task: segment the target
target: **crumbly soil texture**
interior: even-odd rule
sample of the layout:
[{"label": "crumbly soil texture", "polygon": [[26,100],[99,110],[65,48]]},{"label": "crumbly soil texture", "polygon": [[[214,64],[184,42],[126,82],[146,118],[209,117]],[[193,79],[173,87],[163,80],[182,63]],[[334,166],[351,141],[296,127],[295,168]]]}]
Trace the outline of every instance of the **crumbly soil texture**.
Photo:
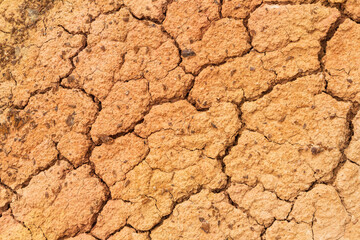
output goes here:
[{"label": "crumbly soil texture", "polygon": [[0,240],[281,240],[360,240],[360,0],[0,0]]}]

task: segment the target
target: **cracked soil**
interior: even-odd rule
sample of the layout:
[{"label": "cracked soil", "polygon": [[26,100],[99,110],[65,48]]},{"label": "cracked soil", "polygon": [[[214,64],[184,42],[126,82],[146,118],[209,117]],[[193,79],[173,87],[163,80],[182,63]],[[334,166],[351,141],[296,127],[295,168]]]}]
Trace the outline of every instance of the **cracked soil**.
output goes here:
[{"label": "cracked soil", "polygon": [[360,240],[360,0],[0,0],[0,240],[210,240]]}]

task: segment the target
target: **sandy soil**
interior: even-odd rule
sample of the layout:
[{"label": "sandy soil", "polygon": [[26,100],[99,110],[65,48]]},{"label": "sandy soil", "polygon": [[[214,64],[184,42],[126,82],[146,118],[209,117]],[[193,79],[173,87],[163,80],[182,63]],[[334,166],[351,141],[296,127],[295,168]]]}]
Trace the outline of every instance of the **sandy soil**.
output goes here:
[{"label": "sandy soil", "polygon": [[62,0],[0,0],[0,240],[174,240],[181,239],[198,240],[360,240],[360,62],[360,0]]}]

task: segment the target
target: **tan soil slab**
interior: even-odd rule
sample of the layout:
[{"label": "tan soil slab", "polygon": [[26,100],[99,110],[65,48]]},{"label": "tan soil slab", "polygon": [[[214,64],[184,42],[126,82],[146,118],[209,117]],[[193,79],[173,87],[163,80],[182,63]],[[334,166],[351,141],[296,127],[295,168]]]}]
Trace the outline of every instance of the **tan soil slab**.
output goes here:
[{"label": "tan soil slab", "polygon": [[280,144],[284,143],[297,144],[304,147],[308,145],[322,146],[323,148],[334,149],[341,148],[344,144],[348,131],[346,124],[346,117],[351,105],[350,103],[337,101],[328,95],[322,92],[325,88],[325,82],[323,74],[317,74],[299,78],[295,81],[287,83],[283,85],[277,85],[272,92],[266,95],[261,99],[244,103],[241,109],[243,113],[242,118],[245,123],[250,130],[257,131],[263,134],[270,140]]},{"label": "tan soil slab", "polygon": [[328,89],[334,95],[350,101],[359,101],[360,97],[359,95],[360,89],[359,85],[360,69],[359,65],[360,61],[360,56],[358,51],[357,51],[360,40],[359,34],[360,32],[360,25],[348,19],[343,23],[341,24],[332,39],[328,42],[327,49],[327,53],[324,59],[325,66],[328,73],[327,77],[328,81]]},{"label": "tan soil slab", "polygon": [[290,212],[292,205],[288,202],[278,199],[274,193],[264,190],[264,187],[260,184],[253,188],[249,187],[248,185],[242,184],[232,183],[227,191],[231,199],[242,209],[248,211],[248,214],[254,218],[256,222],[267,227],[271,226],[275,219],[278,220],[285,220]]},{"label": "tan soil slab", "polygon": [[308,240],[313,240],[313,238],[311,226],[305,223],[297,223],[294,221],[275,221],[272,226],[268,228],[264,236],[265,240],[293,240],[297,239]]},{"label": "tan soil slab", "polygon": [[228,17],[244,19],[245,18],[258,6],[262,3],[262,0],[224,0],[222,5],[221,12],[223,17]]},{"label": "tan soil slab", "polygon": [[17,219],[25,224],[31,231],[33,238],[40,239],[57,239],[66,236],[72,236],[79,232],[84,232],[90,230],[96,213],[101,209],[101,205],[105,200],[107,195],[104,186],[98,178],[92,176],[90,166],[84,165],[75,170],[66,162],[60,160],[56,165],[32,178],[28,186],[18,191],[20,197],[10,204],[14,215]]},{"label": "tan soil slab", "polygon": [[69,87],[82,87],[86,92],[94,95],[102,101],[106,98],[115,82],[120,81],[127,81],[144,77],[153,81],[166,77],[169,71],[175,69],[179,60],[179,53],[172,39],[162,32],[159,25],[146,21],[140,21],[134,18],[127,9],[123,8],[117,13],[110,15],[101,15],[95,21],[91,23],[91,30],[88,36],[88,44],[85,50],[81,52],[75,60],[75,70],[62,84]]},{"label": "tan soil slab", "polygon": [[267,53],[263,60],[265,69],[273,70],[276,73],[278,78],[289,78],[294,76],[299,73],[316,70],[320,67],[318,59],[318,55],[321,49],[320,40],[324,38],[333,23],[340,17],[340,13],[334,8],[327,8],[317,4],[291,5],[265,5],[255,10],[250,16],[248,25],[250,33],[252,37],[252,46],[258,51]]},{"label": "tan soil slab", "polygon": [[110,237],[109,240],[149,240],[149,234],[147,233],[137,233],[134,229],[127,227],[125,227]]},{"label": "tan soil slab", "polygon": [[264,65],[262,59],[265,55],[260,53],[252,52],[242,57],[237,58],[228,61],[224,64],[220,66],[208,67],[203,70],[195,79],[196,80],[188,98],[200,108],[206,108],[217,102],[231,102],[235,104],[240,104],[245,99],[251,99],[259,96],[277,82],[277,77],[275,73],[264,68]]},{"label": "tan soil slab", "polygon": [[[85,146],[76,150],[80,152],[75,155],[70,156],[73,146],[64,142],[68,134],[78,135],[84,135],[90,128],[98,111],[98,106],[86,95],[80,91],[60,88],[58,91],[52,91],[32,97],[24,110],[11,110],[7,113],[6,120],[3,126],[5,133],[2,137],[1,142],[2,150],[0,153],[0,176],[3,183],[13,188],[17,188],[31,176],[37,174],[40,170],[45,168],[54,161],[55,161],[59,150],[73,162],[77,166],[85,161],[84,157],[88,147],[87,142],[82,142]],[[60,142],[59,149],[55,148],[57,142]]]},{"label": "tan soil slab", "polygon": [[187,201],[176,206],[172,215],[158,228],[151,232],[151,239],[177,239],[181,238],[188,239],[203,239],[207,238],[214,239],[228,238],[233,239],[260,239],[260,236],[262,229],[254,220],[249,218],[240,210],[235,208],[227,202],[226,196],[222,193],[216,194],[204,190],[193,196]]},{"label": "tan soil slab", "polygon": [[360,175],[360,171],[359,166],[355,164],[348,161],[339,171],[335,181],[335,187],[338,191],[341,198],[344,206],[348,212],[350,216],[350,220],[347,224],[345,230],[345,239],[355,239],[360,237],[359,226],[359,218],[360,218],[358,201],[360,192],[359,193]]},{"label": "tan soil slab", "polygon": [[[345,7],[345,11],[349,16],[350,14],[351,18],[357,21],[359,21],[360,19],[360,4],[359,0],[347,0],[344,5]],[[343,0],[342,2],[344,2]]]},{"label": "tan soil slab", "polygon": [[24,226],[24,225],[19,222],[15,220],[10,211],[4,213],[0,219],[0,235],[1,239],[6,239],[13,240],[22,239],[27,240],[32,238],[32,236],[30,230],[25,227]]},{"label": "tan soil slab", "polygon": [[167,15],[163,24],[166,31],[176,40],[179,45],[183,59],[181,65],[189,72],[198,73],[202,67],[211,64],[217,64],[223,61],[227,58],[241,55],[245,53],[250,47],[248,34],[242,20],[239,20],[227,18],[219,19],[219,2],[210,0],[203,1],[182,0],[175,1],[168,6]]},{"label": "tan soil slab", "polygon": [[308,192],[300,194],[295,203],[289,218],[294,220],[298,223],[303,222],[312,226],[314,239],[338,239],[343,237],[345,225],[348,222],[349,218],[348,214],[345,209],[338,194],[334,188],[330,186],[320,184],[316,186]]}]

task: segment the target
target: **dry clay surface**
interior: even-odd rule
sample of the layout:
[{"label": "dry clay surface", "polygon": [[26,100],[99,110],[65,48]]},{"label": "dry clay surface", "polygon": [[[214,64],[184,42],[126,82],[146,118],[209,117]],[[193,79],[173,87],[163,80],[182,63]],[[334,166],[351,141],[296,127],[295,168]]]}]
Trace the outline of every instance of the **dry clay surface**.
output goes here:
[{"label": "dry clay surface", "polygon": [[360,0],[53,0],[0,0],[0,240],[7,240],[213,240],[360,240],[360,111]]}]

